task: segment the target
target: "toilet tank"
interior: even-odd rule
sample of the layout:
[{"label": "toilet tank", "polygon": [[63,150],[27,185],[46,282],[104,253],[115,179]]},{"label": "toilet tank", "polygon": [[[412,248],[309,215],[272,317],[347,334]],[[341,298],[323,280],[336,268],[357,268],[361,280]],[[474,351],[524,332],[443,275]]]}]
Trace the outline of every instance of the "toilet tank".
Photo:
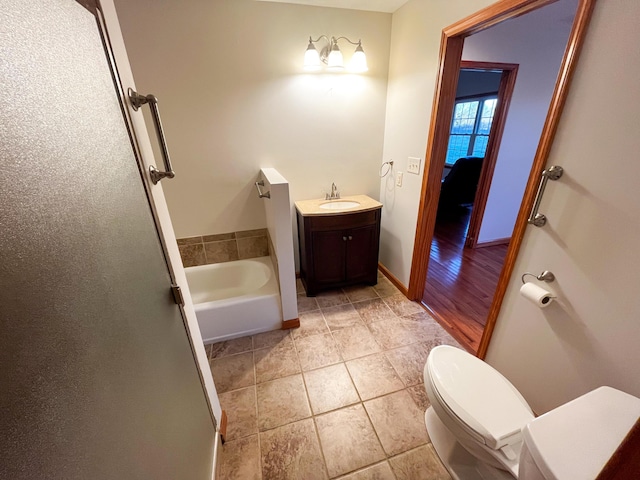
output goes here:
[{"label": "toilet tank", "polygon": [[518,479],[523,480],[594,480],[640,416],[640,399],[607,386],[592,391],[533,420],[523,430],[524,441],[521,454]]}]

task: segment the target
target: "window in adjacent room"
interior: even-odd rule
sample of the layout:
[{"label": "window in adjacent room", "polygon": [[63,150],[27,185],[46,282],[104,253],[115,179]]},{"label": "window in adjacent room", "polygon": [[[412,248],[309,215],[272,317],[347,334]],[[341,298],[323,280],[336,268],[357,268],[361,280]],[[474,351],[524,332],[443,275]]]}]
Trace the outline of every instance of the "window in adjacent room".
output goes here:
[{"label": "window in adjacent room", "polygon": [[497,102],[497,95],[469,98],[456,101],[453,116],[446,160],[446,164],[453,165],[458,158],[468,156],[484,157],[488,141]]}]

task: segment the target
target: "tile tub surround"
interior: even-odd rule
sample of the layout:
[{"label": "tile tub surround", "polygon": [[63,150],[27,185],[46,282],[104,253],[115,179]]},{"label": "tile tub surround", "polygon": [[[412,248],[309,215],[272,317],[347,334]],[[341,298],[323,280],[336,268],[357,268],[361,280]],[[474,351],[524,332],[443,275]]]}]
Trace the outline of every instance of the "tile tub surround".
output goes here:
[{"label": "tile tub surround", "polygon": [[[326,293],[306,305],[306,311],[300,314],[301,327],[290,331],[275,331],[205,346],[222,405],[228,416],[228,432],[221,459],[221,479],[321,479],[334,478],[344,480],[384,479],[451,479],[433,451],[424,423],[424,412],[429,405],[422,381],[422,371],[429,351],[438,344],[457,344],[426,312],[414,313],[415,309],[400,301],[396,288],[385,284],[378,287],[349,288]],[[304,290],[299,286],[299,301],[305,302]]]},{"label": "tile tub surround", "polygon": [[177,241],[184,267],[226,262],[243,259],[263,257],[269,255],[269,241],[267,229],[251,230],[220,234],[199,236],[177,239]]}]

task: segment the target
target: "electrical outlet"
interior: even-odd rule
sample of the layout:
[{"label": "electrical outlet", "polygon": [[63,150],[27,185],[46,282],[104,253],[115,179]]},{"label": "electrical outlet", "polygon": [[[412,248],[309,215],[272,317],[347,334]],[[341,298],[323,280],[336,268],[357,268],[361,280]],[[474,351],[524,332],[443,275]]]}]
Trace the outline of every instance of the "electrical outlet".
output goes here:
[{"label": "electrical outlet", "polygon": [[420,158],[412,157],[408,157],[408,159],[407,172],[410,173],[418,175],[420,170],[420,166],[421,160]]},{"label": "electrical outlet", "polygon": [[396,186],[398,187],[402,187],[403,177],[403,173],[401,172],[397,172],[396,177]]}]

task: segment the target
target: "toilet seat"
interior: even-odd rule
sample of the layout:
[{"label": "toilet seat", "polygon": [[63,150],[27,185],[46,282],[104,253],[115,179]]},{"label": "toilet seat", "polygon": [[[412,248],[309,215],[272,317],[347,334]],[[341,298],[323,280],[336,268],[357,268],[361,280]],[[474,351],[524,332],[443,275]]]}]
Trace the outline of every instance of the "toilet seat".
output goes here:
[{"label": "toilet seat", "polygon": [[[515,461],[519,453],[519,445],[522,440],[522,428],[535,417],[524,398],[510,382],[496,370],[481,360],[458,348],[443,345],[434,348],[429,355],[425,372],[440,405],[455,419],[459,422],[459,426],[478,442],[493,450],[500,450],[507,459]],[[518,450],[514,450],[511,446],[518,444]]]}]

